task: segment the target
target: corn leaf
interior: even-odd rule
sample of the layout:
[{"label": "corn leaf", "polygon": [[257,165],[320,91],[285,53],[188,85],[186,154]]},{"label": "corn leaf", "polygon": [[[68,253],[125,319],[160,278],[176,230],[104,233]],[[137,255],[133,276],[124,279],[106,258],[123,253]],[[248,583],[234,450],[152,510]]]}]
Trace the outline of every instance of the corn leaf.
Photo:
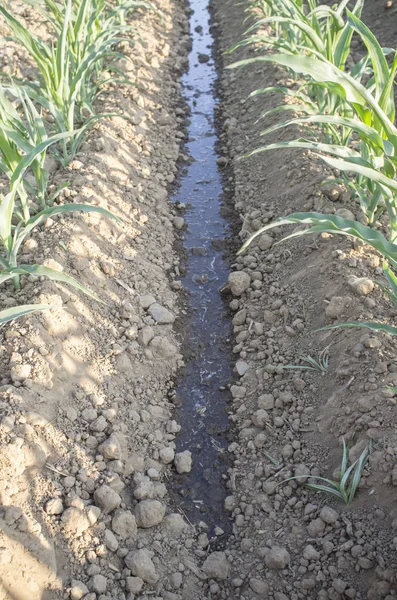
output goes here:
[{"label": "corn leaf", "polygon": [[52,309],[57,307],[53,305],[39,304],[34,304],[30,305],[22,305],[14,307],[0,311],[0,326],[4,324],[13,320],[32,313],[39,312],[46,310]]}]

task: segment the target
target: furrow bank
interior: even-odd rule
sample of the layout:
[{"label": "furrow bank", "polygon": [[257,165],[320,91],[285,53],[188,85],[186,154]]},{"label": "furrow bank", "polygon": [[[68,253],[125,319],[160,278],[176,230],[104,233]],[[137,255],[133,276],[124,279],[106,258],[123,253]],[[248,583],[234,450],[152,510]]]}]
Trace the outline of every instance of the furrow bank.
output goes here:
[{"label": "furrow bank", "polygon": [[[359,285],[381,274],[379,257],[367,247],[325,234],[275,245],[290,229],[263,234],[233,264],[241,284],[229,306],[234,312],[235,361],[244,360],[250,368],[231,389],[235,441],[228,447],[235,460],[229,473],[227,505],[233,514],[233,533],[228,546],[235,576],[229,598],[271,598],[275,600],[363,598],[393,598],[396,593],[395,568],[396,564],[394,491],[396,446],[395,427],[395,401],[387,386],[396,378],[396,343],[388,336],[376,336],[359,330],[315,331],[325,325],[348,320],[392,319],[396,315],[374,284]],[[260,131],[278,121],[277,115],[269,115],[263,123],[257,119],[281,102],[278,94],[246,99],[254,89],[291,84],[286,73],[268,64],[230,71],[223,68],[233,61],[254,56],[249,48],[240,49],[230,56],[223,54],[241,38],[252,21],[243,3],[213,1],[213,9],[218,28],[219,61],[222,65],[221,90],[224,130],[221,140],[229,155],[234,175],[236,212],[240,217],[239,236],[242,243],[250,234],[275,218],[301,210],[335,213],[348,218],[361,218],[359,206],[332,184],[322,187],[322,182],[332,174],[310,153],[291,151],[268,152],[240,161],[238,156],[263,144],[268,139],[259,137]],[[373,439],[373,450],[355,501],[347,507],[325,494],[315,494],[302,485],[305,479],[285,481],[292,476],[315,475],[337,479],[342,457],[342,439],[349,443],[349,459],[353,462]],[[327,372],[279,368],[299,364],[302,353],[318,359],[320,351],[329,346],[329,361]],[[277,141],[294,138],[288,129],[277,133]],[[367,2],[366,22],[371,26],[374,7]]]}]

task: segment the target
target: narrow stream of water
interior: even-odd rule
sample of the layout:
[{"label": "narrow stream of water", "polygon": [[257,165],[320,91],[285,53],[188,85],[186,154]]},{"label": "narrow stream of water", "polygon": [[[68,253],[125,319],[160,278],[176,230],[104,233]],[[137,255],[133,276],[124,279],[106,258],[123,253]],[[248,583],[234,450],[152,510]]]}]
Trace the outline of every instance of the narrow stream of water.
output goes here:
[{"label": "narrow stream of water", "polygon": [[178,503],[191,519],[204,521],[213,529],[218,525],[225,529],[228,521],[222,507],[226,491],[222,477],[226,470],[226,441],[223,435],[228,426],[227,410],[228,392],[222,389],[232,378],[230,345],[231,327],[219,289],[227,280],[229,269],[222,255],[222,240],[230,237],[229,224],[220,216],[223,199],[221,177],[217,163],[217,139],[214,122],[214,109],[216,104],[215,87],[217,75],[212,53],[213,38],[210,32],[208,0],[190,0],[193,47],[189,59],[189,69],[182,79],[186,98],[191,110],[186,150],[193,160],[181,181],[181,186],[174,197],[174,201],[187,204],[185,218],[187,229],[184,238],[184,245],[188,255],[183,284],[189,296],[188,302],[192,314],[187,335],[191,357],[176,391],[182,402],[178,419],[183,428],[177,440],[177,451],[190,450],[193,454],[193,470],[189,475],[177,476],[175,487],[178,496]]}]

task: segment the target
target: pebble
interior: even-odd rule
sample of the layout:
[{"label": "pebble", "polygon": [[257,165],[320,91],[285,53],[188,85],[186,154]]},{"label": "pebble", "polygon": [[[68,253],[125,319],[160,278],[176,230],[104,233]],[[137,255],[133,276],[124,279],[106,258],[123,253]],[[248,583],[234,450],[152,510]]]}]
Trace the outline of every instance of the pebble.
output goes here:
[{"label": "pebble", "polygon": [[268,250],[273,245],[274,241],[273,237],[271,235],[267,234],[262,234],[259,238],[258,245],[261,250],[264,251]]},{"label": "pebble", "polygon": [[290,556],[287,550],[284,548],[276,546],[273,546],[270,551],[265,557],[265,563],[268,568],[275,570],[280,570],[285,568],[289,564],[290,560]]},{"label": "pebble", "polygon": [[112,460],[117,460],[122,458],[122,451],[120,442],[118,436],[113,432],[110,437],[101,444],[99,445],[98,449],[99,453],[103,455],[105,459]]},{"label": "pebble", "polygon": [[333,509],[327,506],[324,506],[321,510],[319,515],[322,520],[326,523],[328,524],[332,524],[336,522],[338,518],[338,513]]},{"label": "pebble", "polygon": [[85,531],[90,527],[90,522],[87,516],[83,511],[76,507],[70,507],[65,510],[62,515],[61,519],[65,530],[70,533],[78,537]]},{"label": "pebble", "polygon": [[135,510],[135,514],[137,526],[141,528],[149,528],[155,526],[159,524],[163,521],[165,514],[165,508],[163,504],[157,500],[145,500],[137,504]]},{"label": "pebble", "polygon": [[148,345],[154,337],[155,335],[153,328],[151,326],[147,326],[143,328],[138,332],[138,342],[144,346],[148,346]]},{"label": "pebble", "polygon": [[177,353],[177,349],[175,345],[167,338],[163,336],[155,336],[151,341],[149,345],[150,350],[154,358],[162,359],[166,359],[171,358]]},{"label": "pebble", "polygon": [[364,277],[360,278],[353,277],[348,280],[348,284],[354,293],[360,296],[365,295],[369,295],[373,291],[375,286],[374,282],[370,279]]},{"label": "pebble", "polygon": [[231,293],[235,296],[240,296],[249,288],[251,281],[250,276],[246,273],[242,271],[231,272],[228,278],[228,281]]},{"label": "pebble", "polygon": [[142,308],[146,310],[153,304],[156,302],[155,297],[149,294],[144,294],[139,297],[139,302]]},{"label": "pebble", "polygon": [[318,518],[314,520],[308,525],[308,532],[310,536],[314,538],[317,537],[321,536],[323,533],[325,528],[325,524],[323,520],[319,518]]},{"label": "pebble", "polygon": [[45,506],[45,511],[47,514],[54,515],[58,515],[63,513],[63,509],[64,509],[62,501],[60,498],[53,498],[49,500],[48,500]]},{"label": "pebble", "polygon": [[235,366],[237,372],[240,377],[242,377],[249,369],[249,364],[244,361],[238,361]]},{"label": "pebble", "polygon": [[104,513],[109,513],[120,506],[121,502],[121,496],[109,486],[105,484],[100,487],[94,492],[94,499],[97,505],[101,508]]},{"label": "pebble", "polygon": [[173,447],[172,446],[168,446],[161,449],[160,448],[159,455],[160,459],[163,464],[169,464],[174,460],[175,456],[175,451]]},{"label": "pebble", "polygon": [[337,318],[343,315],[350,300],[345,297],[334,296],[330,299],[329,303],[326,307],[325,312],[328,317],[333,318]]},{"label": "pebble", "polygon": [[209,578],[224,580],[228,578],[231,566],[224,552],[214,552],[210,554],[203,564],[202,568]]},{"label": "pebble", "polygon": [[117,509],[113,515],[112,524],[112,530],[117,534],[124,540],[130,538],[135,538],[137,534],[137,525],[135,516],[129,511],[121,509]]},{"label": "pebble", "polygon": [[181,515],[178,513],[171,513],[164,518],[162,525],[163,530],[167,532],[170,536],[175,537],[179,537],[183,532],[187,530],[188,526]]},{"label": "pebble", "polygon": [[139,577],[127,577],[126,580],[126,587],[127,591],[132,592],[130,593],[136,594],[140,593],[144,585],[144,580]]},{"label": "pebble", "polygon": [[89,589],[90,589],[94,592],[100,594],[105,593],[107,589],[107,578],[100,574],[96,574],[90,579],[89,584]]},{"label": "pebble", "polygon": [[173,220],[173,224],[176,229],[181,230],[183,229],[185,225],[185,221],[184,218],[180,217],[174,217]]},{"label": "pebble", "polygon": [[156,302],[151,304],[148,310],[148,312],[152,317],[158,324],[171,324],[175,322],[175,317],[173,313],[165,307]]},{"label": "pebble", "polygon": [[105,545],[110,551],[115,552],[116,552],[119,546],[119,544],[113,532],[106,528],[104,536],[104,541]]},{"label": "pebble", "polygon": [[203,53],[199,53],[198,56],[198,60],[201,64],[209,62],[210,58],[211,57],[207,54]]},{"label": "pebble", "polygon": [[78,580],[72,580],[72,584],[70,590],[70,594],[71,600],[81,600],[85,595],[89,593],[89,590],[87,586],[82,582]]},{"label": "pebble", "polygon": [[269,593],[269,584],[265,581],[255,578],[253,578],[249,580],[249,585],[253,591],[257,594],[262,598],[267,598]]},{"label": "pebble", "polygon": [[174,459],[174,463],[176,470],[179,474],[188,473],[192,470],[192,455],[190,451],[186,450],[186,451],[176,454]]},{"label": "pebble", "polygon": [[158,574],[156,572],[155,566],[151,558],[153,555],[148,549],[141,549],[139,550],[130,551],[125,558],[125,564],[131,571],[133,575],[141,579],[146,583],[153,584],[157,582],[159,578]]}]

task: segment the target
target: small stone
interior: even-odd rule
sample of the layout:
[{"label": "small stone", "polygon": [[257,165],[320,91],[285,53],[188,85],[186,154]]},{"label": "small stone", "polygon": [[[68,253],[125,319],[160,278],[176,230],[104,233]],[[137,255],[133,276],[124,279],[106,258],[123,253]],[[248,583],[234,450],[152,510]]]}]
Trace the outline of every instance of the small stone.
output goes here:
[{"label": "small stone", "polygon": [[269,584],[265,581],[255,578],[253,578],[249,580],[249,585],[251,589],[263,599],[268,598],[269,590]]},{"label": "small stone", "polygon": [[338,201],[339,198],[342,192],[340,186],[332,184],[327,184],[321,187],[324,194],[325,195],[326,195],[328,199],[334,202]]},{"label": "small stone", "polygon": [[175,317],[173,313],[169,310],[158,303],[154,303],[149,307],[148,312],[152,317],[158,324],[171,324],[175,322]]},{"label": "small stone", "polygon": [[176,229],[181,230],[183,229],[185,225],[185,221],[184,218],[180,217],[174,217],[173,220],[173,224]]},{"label": "small stone", "polygon": [[64,526],[65,531],[78,537],[91,526],[87,516],[83,511],[76,507],[71,507],[66,509],[62,515],[61,519]]},{"label": "small stone", "polygon": [[234,317],[232,321],[234,326],[239,326],[244,324],[246,320],[247,314],[247,313],[246,309],[241,309],[243,310],[238,311]]},{"label": "small stone", "polygon": [[238,374],[241,378],[249,369],[249,364],[244,361],[238,361],[235,366]]},{"label": "small stone", "polygon": [[89,591],[88,587],[82,582],[78,580],[72,580],[72,586],[71,584],[70,594],[71,600],[81,600]]},{"label": "small stone", "polygon": [[347,587],[347,583],[338,578],[339,579],[334,579],[332,582],[332,586],[336,591],[337,593],[342,594],[343,594]]},{"label": "small stone", "polygon": [[61,499],[59,498],[53,498],[49,500],[48,500],[45,506],[45,512],[50,515],[57,515],[62,514],[63,510],[63,504]]},{"label": "small stone", "polygon": [[231,272],[228,278],[228,281],[231,293],[235,296],[241,296],[249,287],[251,283],[251,279],[248,273],[241,271]]},{"label": "small stone", "polygon": [[135,538],[137,533],[137,528],[136,519],[134,515],[129,511],[121,509],[117,509],[114,514],[112,521],[112,528],[114,532],[120,536],[123,540],[131,538]]},{"label": "small stone", "polygon": [[155,299],[152,295],[148,294],[144,294],[146,295],[141,295],[139,298],[139,302],[142,308],[146,310],[147,309],[153,304],[157,301]]},{"label": "small stone", "polygon": [[325,312],[328,317],[333,318],[337,318],[343,315],[343,314],[351,300],[347,297],[343,297],[335,296],[330,299],[329,303],[326,307]]},{"label": "small stone", "polygon": [[127,577],[126,580],[126,590],[134,594],[136,594],[140,593],[144,585],[144,580],[139,577]]},{"label": "small stone", "polygon": [[66,413],[65,413],[68,420],[72,422],[76,421],[79,415],[78,411],[74,408],[74,407],[70,406],[66,408]]},{"label": "small stone", "polygon": [[319,552],[311,545],[307,545],[304,549],[303,552],[303,556],[306,560],[310,560],[317,561],[320,557],[321,556]]},{"label": "small stone", "polygon": [[145,528],[149,528],[155,526],[159,524],[163,521],[165,514],[165,508],[162,503],[156,500],[144,500],[137,505],[135,509],[135,513],[136,521],[138,527]]},{"label": "small stone", "polygon": [[118,493],[113,490],[110,486],[104,484],[95,491],[94,496],[94,500],[104,513],[108,513],[119,507],[121,503],[121,498]]},{"label": "small stone", "polygon": [[227,579],[230,571],[230,564],[224,552],[214,552],[209,555],[202,566],[203,570],[207,575],[210,578],[221,580]]},{"label": "small stone", "polygon": [[374,282],[370,279],[365,277],[361,278],[352,277],[348,280],[348,284],[351,289],[355,293],[360,296],[365,295],[369,295],[373,290],[375,286]]},{"label": "small stone", "polygon": [[119,544],[113,532],[106,528],[104,536],[104,541],[105,545],[110,551],[115,552],[116,552],[119,546]]},{"label": "small stone", "polygon": [[270,249],[274,242],[274,240],[272,236],[268,234],[262,234],[259,238],[258,244],[259,248],[263,251]]},{"label": "small stone", "polygon": [[179,572],[174,572],[170,577],[170,584],[172,588],[172,589],[176,590],[180,588],[182,585],[183,581],[182,574]]},{"label": "small stone", "polygon": [[90,589],[94,592],[100,594],[105,593],[107,589],[107,578],[100,574],[96,574],[90,579],[89,584],[89,589]]},{"label": "small stone", "polygon": [[169,464],[174,460],[175,456],[175,451],[173,447],[172,446],[168,446],[163,448],[159,451],[159,455],[160,459],[163,464]]},{"label": "small stone", "polygon": [[308,532],[310,536],[314,538],[317,537],[321,536],[324,531],[325,527],[325,524],[323,520],[319,518],[318,518],[314,520],[308,525]]},{"label": "small stone", "polygon": [[374,404],[373,400],[370,399],[372,398],[365,397],[364,398],[360,398],[358,401],[358,408],[360,412],[365,413],[369,412],[374,408]]},{"label": "small stone", "polygon": [[288,565],[290,561],[290,556],[288,552],[285,548],[273,546],[270,551],[265,557],[265,562],[267,567],[271,569],[278,570],[284,569]]},{"label": "small stone", "polygon": [[371,569],[374,565],[372,561],[365,557],[360,557],[358,560],[358,564],[362,569],[367,570]]},{"label": "small stone", "polygon": [[275,400],[272,394],[265,394],[258,397],[258,407],[259,409],[270,410],[274,408]]},{"label": "small stone", "polygon": [[171,358],[176,355],[177,349],[175,345],[167,338],[163,336],[155,336],[152,340],[149,345],[149,349],[150,349],[154,358],[160,359],[164,359]]},{"label": "small stone", "polygon": [[228,157],[222,156],[216,160],[217,165],[222,168],[227,166],[229,162],[227,158]]},{"label": "small stone", "polygon": [[147,326],[143,328],[138,332],[138,342],[144,346],[148,346],[148,345],[154,337],[155,335],[153,328],[149,326]]},{"label": "small stone", "polygon": [[163,530],[167,532],[170,536],[175,537],[179,537],[188,527],[187,523],[184,520],[182,516],[178,513],[171,513],[164,518],[162,525]]},{"label": "small stone", "polygon": [[326,523],[328,524],[332,524],[336,522],[338,518],[338,513],[333,509],[327,506],[325,506],[321,509],[319,517]]},{"label": "small stone", "polygon": [[158,574],[156,573],[155,566],[151,559],[151,553],[146,549],[130,551],[125,558],[125,565],[131,570],[132,574],[141,579],[146,583],[153,584],[157,582],[159,578]]},{"label": "small stone", "polygon": [[117,460],[122,458],[122,451],[120,442],[117,435],[113,432],[110,437],[101,444],[99,445],[98,450],[106,459],[111,460]]},{"label": "small stone", "polygon": [[192,470],[192,455],[190,451],[186,450],[186,451],[180,453],[176,453],[174,460],[174,463],[176,470],[179,474],[188,473]]},{"label": "small stone", "polygon": [[207,54],[203,53],[199,53],[198,55],[198,59],[199,63],[205,63],[209,62],[210,58],[211,57]]},{"label": "small stone", "polygon": [[105,419],[103,415],[101,415],[96,419],[91,424],[90,422],[89,429],[92,431],[96,433],[100,433],[104,431],[108,425],[108,423],[106,419]]}]

